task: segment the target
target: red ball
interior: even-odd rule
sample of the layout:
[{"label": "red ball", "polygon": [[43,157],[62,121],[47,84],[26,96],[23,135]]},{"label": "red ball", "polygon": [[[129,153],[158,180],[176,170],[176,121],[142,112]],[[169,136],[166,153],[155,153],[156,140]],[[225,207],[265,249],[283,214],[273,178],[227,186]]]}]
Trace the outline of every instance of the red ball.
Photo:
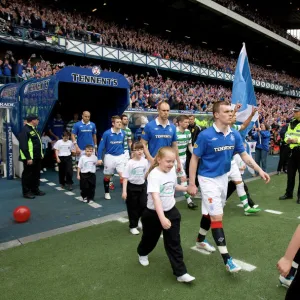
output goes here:
[{"label": "red ball", "polygon": [[31,213],[29,208],[25,206],[19,206],[14,210],[13,214],[15,221],[19,223],[26,222],[30,217]]}]

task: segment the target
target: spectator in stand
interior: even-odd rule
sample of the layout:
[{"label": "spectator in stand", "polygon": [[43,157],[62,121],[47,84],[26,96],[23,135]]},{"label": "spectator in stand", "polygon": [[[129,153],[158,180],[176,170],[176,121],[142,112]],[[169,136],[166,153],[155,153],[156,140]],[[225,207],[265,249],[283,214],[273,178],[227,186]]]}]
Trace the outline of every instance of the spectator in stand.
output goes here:
[{"label": "spectator in stand", "polygon": [[6,83],[10,83],[11,81],[11,74],[12,76],[11,72],[12,68],[10,64],[8,59],[5,59],[4,61],[3,70],[3,74],[6,78]]}]

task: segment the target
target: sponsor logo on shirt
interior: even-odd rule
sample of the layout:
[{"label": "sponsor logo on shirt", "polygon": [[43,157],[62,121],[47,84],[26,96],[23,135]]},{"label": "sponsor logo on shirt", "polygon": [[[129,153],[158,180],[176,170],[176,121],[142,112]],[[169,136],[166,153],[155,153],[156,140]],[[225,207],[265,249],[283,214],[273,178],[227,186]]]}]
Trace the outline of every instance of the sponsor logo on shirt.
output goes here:
[{"label": "sponsor logo on shirt", "polygon": [[174,194],[174,182],[167,182],[165,184],[161,185],[160,186],[160,192],[161,196],[170,196],[168,195]]},{"label": "sponsor logo on shirt", "polygon": [[131,175],[136,176],[143,176],[144,174],[144,167],[138,167],[134,168],[131,172]]},{"label": "sponsor logo on shirt", "polygon": [[162,138],[172,138],[172,136],[170,135],[155,135],[155,138],[159,139]]},{"label": "sponsor logo on shirt", "polygon": [[223,146],[221,147],[216,147],[214,148],[215,152],[219,152],[228,150],[232,150],[236,147],[232,146]]},{"label": "sponsor logo on shirt", "polygon": [[198,148],[198,146],[195,142],[193,148]]},{"label": "sponsor logo on shirt", "polygon": [[121,144],[124,142],[122,141],[110,141],[110,144]]}]

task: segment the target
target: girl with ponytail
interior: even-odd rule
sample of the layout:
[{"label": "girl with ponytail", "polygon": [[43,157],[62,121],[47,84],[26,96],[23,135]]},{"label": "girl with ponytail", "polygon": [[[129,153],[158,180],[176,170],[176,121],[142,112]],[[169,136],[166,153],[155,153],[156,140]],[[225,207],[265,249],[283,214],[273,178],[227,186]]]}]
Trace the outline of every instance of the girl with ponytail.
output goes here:
[{"label": "girl with ponytail", "polygon": [[170,147],[161,147],[154,159],[154,163],[150,168],[147,174],[147,206],[142,215],[143,235],[137,250],[139,257],[139,262],[144,266],[149,265],[148,255],[155,247],[159,239],[162,231],[164,239],[164,245],[173,270],[173,273],[179,282],[192,282],[195,278],[188,274],[186,267],[183,261],[183,254],[180,239],[180,226],[181,216],[175,205],[175,200],[174,195],[176,190],[184,192],[188,188],[177,184],[177,177],[174,165],[176,157],[175,151]]}]

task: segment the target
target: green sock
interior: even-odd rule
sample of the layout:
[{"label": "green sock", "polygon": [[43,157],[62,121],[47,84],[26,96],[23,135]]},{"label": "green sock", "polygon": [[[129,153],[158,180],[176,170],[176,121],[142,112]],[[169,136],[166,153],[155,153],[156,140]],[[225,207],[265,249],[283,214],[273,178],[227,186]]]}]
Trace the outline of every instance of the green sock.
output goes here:
[{"label": "green sock", "polygon": [[248,203],[248,199],[246,194],[244,195],[239,197],[241,202],[242,202],[243,206],[245,210],[248,210],[250,207]]}]

